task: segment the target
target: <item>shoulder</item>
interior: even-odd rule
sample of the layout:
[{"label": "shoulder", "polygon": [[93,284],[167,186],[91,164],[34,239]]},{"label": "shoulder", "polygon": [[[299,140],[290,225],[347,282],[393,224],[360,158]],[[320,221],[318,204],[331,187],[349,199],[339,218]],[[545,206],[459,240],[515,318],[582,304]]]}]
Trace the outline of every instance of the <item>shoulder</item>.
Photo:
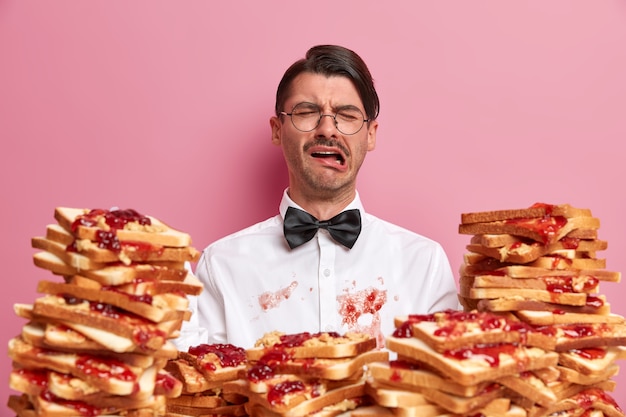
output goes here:
[{"label": "shoulder", "polygon": [[256,245],[267,242],[268,240],[273,241],[282,240],[283,232],[282,227],[282,220],[279,214],[252,225],[221,238],[213,242],[206,247],[203,252],[205,254],[217,251],[252,245]]},{"label": "shoulder", "polygon": [[371,214],[365,212],[363,219],[364,232],[372,239],[380,239],[386,244],[396,244],[405,248],[413,246],[417,248],[430,248],[431,250],[438,251],[442,250],[441,245],[436,241],[428,237],[406,228],[382,219]]}]

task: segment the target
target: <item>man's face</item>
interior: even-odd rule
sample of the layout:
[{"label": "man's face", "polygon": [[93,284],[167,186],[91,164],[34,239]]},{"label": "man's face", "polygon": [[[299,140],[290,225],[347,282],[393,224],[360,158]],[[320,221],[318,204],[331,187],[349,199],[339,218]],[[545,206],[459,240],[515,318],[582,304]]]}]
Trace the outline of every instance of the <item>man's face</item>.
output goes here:
[{"label": "man's face", "polygon": [[[343,193],[352,193],[356,187],[356,177],[367,152],[374,149],[378,123],[374,121],[364,124],[360,131],[352,135],[345,135],[338,130],[332,117],[323,117],[316,129],[308,132],[303,132],[295,128],[288,115],[281,118],[273,117],[270,121],[272,132],[272,143],[282,147],[289,173],[290,191],[316,198],[331,198]],[[303,73],[295,78],[291,86],[291,92],[282,110],[290,114],[295,105],[303,102],[312,103],[318,106],[324,115],[335,115],[337,110],[349,106],[356,107],[365,115],[362,102],[351,80],[342,76],[327,77],[323,75],[310,73]]]}]

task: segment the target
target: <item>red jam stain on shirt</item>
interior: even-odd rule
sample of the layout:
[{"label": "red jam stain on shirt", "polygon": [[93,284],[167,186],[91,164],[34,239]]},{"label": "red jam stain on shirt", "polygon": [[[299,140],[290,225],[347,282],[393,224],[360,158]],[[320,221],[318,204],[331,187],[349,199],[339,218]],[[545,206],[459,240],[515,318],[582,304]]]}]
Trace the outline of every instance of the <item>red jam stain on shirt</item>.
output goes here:
[{"label": "red jam stain on shirt", "polygon": [[295,289],[298,285],[297,281],[293,281],[290,285],[285,288],[279,290],[275,292],[264,292],[258,297],[258,301],[261,308],[265,311],[278,307],[282,301],[289,299],[291,295]]},{"label": "red jam stain on shirt", "polygon": [[[342,324],[346,324],[351,331],[356,331],[367,334],[377,339],[378,346],[383,346],[385,336],[381,334],[381,321],[379,311],[387,301],[387,291],[370,287],[363,290],[338,296],[337,299],[339,306],[339,313],[342,318]],[[361,324],[357,320],[366,315],[371,315],[371,321],[369,325]]]}]

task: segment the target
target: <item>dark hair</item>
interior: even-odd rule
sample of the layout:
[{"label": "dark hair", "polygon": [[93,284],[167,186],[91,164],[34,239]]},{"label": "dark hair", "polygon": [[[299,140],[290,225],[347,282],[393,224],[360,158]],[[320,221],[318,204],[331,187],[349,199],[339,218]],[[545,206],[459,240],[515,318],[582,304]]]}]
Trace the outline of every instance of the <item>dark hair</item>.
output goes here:
[{"label": "dark hair", "polygon": [[378,118],[380,103],[374,85],[372,77],[364,61],[353,51],[344,47],[333,45],[319,45],[311,48],[307,51],[305,58],[295,62],[285,72],[277,88],[275,108],[276,115],[279,115],[290,92],[292,81],[300,74],[306,72],[328,76],[345,76],[353,82],[362,101],[367,119],[372,120]]}]

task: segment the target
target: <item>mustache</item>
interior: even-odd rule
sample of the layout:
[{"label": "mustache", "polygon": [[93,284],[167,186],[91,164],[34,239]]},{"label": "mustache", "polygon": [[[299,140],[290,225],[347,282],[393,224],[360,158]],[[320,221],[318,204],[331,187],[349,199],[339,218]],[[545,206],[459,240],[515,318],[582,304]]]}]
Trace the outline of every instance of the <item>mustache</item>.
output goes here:
[{"label": "mustache", "polygon": [[340,149],[343,154],[347,157],[350,156],[350,152],[343,144],[338,141],[332,139],[322,138],[318,138],[304,145],[304,151],[308,151],[311,147],[320,146],[334,147]]}]

